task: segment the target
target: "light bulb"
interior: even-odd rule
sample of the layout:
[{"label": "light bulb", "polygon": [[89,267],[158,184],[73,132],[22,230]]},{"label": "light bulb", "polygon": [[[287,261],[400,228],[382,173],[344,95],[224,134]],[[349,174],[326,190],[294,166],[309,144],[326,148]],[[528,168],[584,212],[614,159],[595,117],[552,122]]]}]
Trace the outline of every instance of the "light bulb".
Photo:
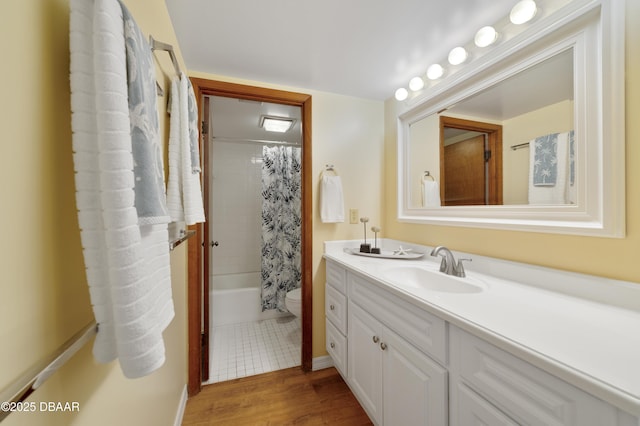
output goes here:
[{"label": "light bulb", "polygon": [[467,60],[468,54],[466,50],[462,47],[456,47],[450,51],[448,58],[449,63],[453,65],[457,65],[461,64]]},{"label": "light bulb", "polygon": [[434,80],[439,78],[443,75],[444,71],[444,70],[441,65],[437,64],[432,64],[427,70],[427,77],[432,80]]},{"label": "light bulb", "polygon": [[536,15],[537,9],[536,4],[534,0],[522,0],[513,7],[510,13],[510,21],[514,24],[518,25],[523,24],[529,21]]},{"label": "light bulb", "polygon": [[395,98],[399,101],[404,101],[408,96],[408,91],[404,88],[400,88],[396,90],[395,94]]},{"label": "light bulb", "polygon": [[412,91],[416,91],[421,90],[424,86],[424,82],[422,78],[420,77],[415,77],[411,79],[409,83],[409,87]]},{"label": "light bulb", "polygon": [[477,31],[474,40],[476,46],[481,47],[486,47],[492,44],[497,40],[498,34],[495,29],[491,26],[486,26]]}]

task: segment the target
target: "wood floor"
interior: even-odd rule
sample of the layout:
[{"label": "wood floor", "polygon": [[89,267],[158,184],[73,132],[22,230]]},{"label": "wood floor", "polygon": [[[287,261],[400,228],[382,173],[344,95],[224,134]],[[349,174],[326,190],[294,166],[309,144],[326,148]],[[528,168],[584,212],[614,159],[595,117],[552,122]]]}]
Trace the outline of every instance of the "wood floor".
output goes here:
[{"label": "wood floor", "polygon": [[344,425],[355,426],[372,424],[367,416],[335,368],[326,369],[305,373],[299,367],[223,382],[205,386],[199,394],[187,401],[182,426],[221,425],[250,426],[313,425]]}]

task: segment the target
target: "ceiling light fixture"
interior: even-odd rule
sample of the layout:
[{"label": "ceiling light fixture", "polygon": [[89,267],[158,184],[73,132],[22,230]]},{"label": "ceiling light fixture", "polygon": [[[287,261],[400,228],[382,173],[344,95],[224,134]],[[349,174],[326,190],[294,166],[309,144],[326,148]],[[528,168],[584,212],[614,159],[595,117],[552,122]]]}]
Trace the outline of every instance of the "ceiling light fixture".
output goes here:
[{"label": "ceiling light fixture", "polygon": [[535,16],[537,12],[537,8],[536,4],[534,0],[522,0],[513,7],[510,13],[510,20],[513,24],[518,25],[523,24],[531,20]]},{"label": "ceiling light fixture", "polygon": [[400,88],[396,90],[395,95],[396,100],[401,101],[403,101],[407,99],[408,95],[408,91],[404,88]]},{"label": "ceiling light fixture", "polygon": [[432,64],[427,70],[427,77],[431,80],[435,80],[439,78],[443,75],[444,71],[443,67],[441,65],[437,64]]},{"label": "ceiling light fixture", "polygon": [[481,47],[485,47],[489,46],[494,43],[497,39],[498,35],[497,31],[491,26],[486,26],[477,31],[474,40],[476,46]]},{"label": "ceiling light fixture", "polygon": [[409,88],[414,92],[420,90],[424,87],[424,80],[420,77],[415,77],[410,80],[409,84]]},{"label": "ceiling light fixture", "polygon": [[260,127],[264,128],[266,131],[284,133],[291,129],[295,121],[295,119],[284,117],[271,116],[267,116],[263,115],[260,120]]},{"label": "ceiling light fixture", "polygon": [[449,63],[452,65],[458,65],[463,63],[467,60],[468,54],[466,50],[462,47],[456,47],[450,51],[448,58]]}]

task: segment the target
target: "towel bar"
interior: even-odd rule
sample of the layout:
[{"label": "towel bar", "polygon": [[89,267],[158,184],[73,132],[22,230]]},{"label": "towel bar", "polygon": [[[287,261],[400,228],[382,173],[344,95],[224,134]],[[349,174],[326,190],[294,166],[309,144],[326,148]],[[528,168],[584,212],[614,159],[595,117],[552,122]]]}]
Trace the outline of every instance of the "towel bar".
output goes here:
[{"label": "towel bar", "polygon": [[510,146],[511,149],[515,151],[516,150],[524,148],[528,148],[530,143],[528,142],[524,143],[523,143]]},{"label": "towel bar", "polygon": [[[93,320],[68,340],[54,352],[41,362],[35,365],[14,382],[5,388],[0,393],[0,402],[12,404],[22,402],[63,365],[82,347],[98,332],[98,324]],[[0,410],[0,422],[11,413],[11,410]]]},{"label": "towel bar", "polygon": [[[149,43],[151,47],[151,51],[160,50],[167,51],[169,54],[173,65],[177,75],[180,76],[181,74],[181,70],[174,52],[172,45],[155,40],[150,34],[149,39]],[[156,80],[156,87],[158,96],[164,96],[164,92],[159,84]]]}]

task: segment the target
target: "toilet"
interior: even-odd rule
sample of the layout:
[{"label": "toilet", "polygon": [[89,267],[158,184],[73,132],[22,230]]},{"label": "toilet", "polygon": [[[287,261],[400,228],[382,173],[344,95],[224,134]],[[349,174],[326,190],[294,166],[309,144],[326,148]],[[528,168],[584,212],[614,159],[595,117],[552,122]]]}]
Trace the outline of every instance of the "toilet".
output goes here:
[{"label": "toilet", "polygon": [[301,318],[301,288],[298,288],[287,292],[285,299],[285,305],[289,312],[296,316],[296,317]]}]

